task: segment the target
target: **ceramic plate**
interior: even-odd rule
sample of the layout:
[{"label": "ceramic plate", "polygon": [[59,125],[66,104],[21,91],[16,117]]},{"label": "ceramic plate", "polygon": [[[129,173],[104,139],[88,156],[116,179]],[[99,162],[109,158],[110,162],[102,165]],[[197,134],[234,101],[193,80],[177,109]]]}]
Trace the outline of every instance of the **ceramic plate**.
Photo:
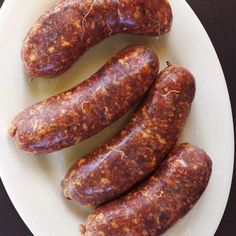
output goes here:
[{"label": "ceramic plate", "polygon": [[189,69],[196,76],[197,92],[190,116],[180,141],[187,141],[204,149],[211,157],[213,161],[213,173],[208,188],[192,211],[167,232],[166,236],[176,235],[187,236],[213,236],[222,217],[227,202],[232,178],[234,145],[233,134],[233,125],[229,97],[223,73],[219,61],[212,45],[203,27],[194,13],[184,0],[171,0],[174,16],[173,30],[167,35],[158,39],[124,35],[118,35],[102,42],[90,50],[66,73],[55,79],[41,79],[29,82],[23,68],[20,53],[22,41],[33,22],[53,4],[56,0],[6,0],[0,13],[0,70],[1,76],[0,97],[0,174],[9,195],[15,207],[34,235],[39,236],[65,235],[74,236],[78,235],[78,224],[84,222],[90,210],[75,203],[65,200],[61,194],[60,183],[71,164],[106,140],[119,130],[127,120],[129,115],[124,117],[101,133],[78,145],[47,156],[33,157],[23,153],[16,148],[12,139],[7,136],[7,132],[11,119],[20,111],[29,105],[69,88],[81,82],[97,71],[110,57],[120,49],[130,44],[139,43],[145,43],[151,45],[159,55],[161,62],[161,67],[164,68],[166,60],[179,64]]}]

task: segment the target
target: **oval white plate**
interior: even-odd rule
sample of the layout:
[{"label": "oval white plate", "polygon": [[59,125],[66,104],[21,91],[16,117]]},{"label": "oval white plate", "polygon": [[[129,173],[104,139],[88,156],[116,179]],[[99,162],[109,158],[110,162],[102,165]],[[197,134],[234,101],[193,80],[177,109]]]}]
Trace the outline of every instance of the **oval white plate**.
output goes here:
[{"label": "oval white plate", "polygon": [[163,67],[166,60],[185,66],[195,75],[197,84],[197,93],[188,122],[180,141],[188,141],[206,150],[213,160],[213,173],[207,190],[191,212],[168,231],[165,235],[198,236],[213,236],[221,219],[226,205],[232,179],[234,145],[233,134],[233,125],[229,98],[222,70],[210,40],[196,16],[184,0],[171,0],[174,14],[174,23],[172,32],[158,40],[143,37],[125,36],[120,35],[104,41],[85,54],[69,71],[59,78],[49,80],[45,79],[29,82],[24,72],[20,56],[21,43],[27,31],[35,20],[56,1],[52,0],[7,0],[0,13],[0,70],[1,74],[0,101],[1,112],[0,121],[0,173],[10,198],[23,219],[34,235],[39,236],[65,235],[74,236],[78,235],[78,224],[83,223],[89,210],[63,198],[60,191],[60,182],[67,170],[74,161],[88,152],[113,134],[123,126],[127,116],[100,134],[85,142],[69,149],[51,155],[47,157],[34,158],[23,153],[16,148],[12,139],[7,136],[7,129],[13,116],[28,105],[69,88],[89,77],[116,52],[124,46],[134,43],[147,43],[152,45],[158,53]]}]

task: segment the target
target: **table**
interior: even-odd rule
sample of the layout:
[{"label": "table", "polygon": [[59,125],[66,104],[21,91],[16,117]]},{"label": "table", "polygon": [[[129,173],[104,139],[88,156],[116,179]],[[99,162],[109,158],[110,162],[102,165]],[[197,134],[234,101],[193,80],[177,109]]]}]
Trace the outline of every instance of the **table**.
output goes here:
[{"label": "table", "polygon": [[[236,0],[210,0],[206,1],[198,0],[187,0],[201,21],[208,33],[212,41],[218,55],[224,71],[231,99],[233,112],[234,116],[236,116],[236,63],[236,50],[235,46],[236,38]],[[14,208],[1,182],[0,183],[0,236],[30,236],[32,235]],[[236,175],[234,172],[234,175],[231,192],[227,207],[221,223],[215,235],[218,236],[236,236],[236,230]],[[215,213],[213,212],[209,212],[209,217]],[[3,2],[5,0],[0,0],[0,7]]]}]

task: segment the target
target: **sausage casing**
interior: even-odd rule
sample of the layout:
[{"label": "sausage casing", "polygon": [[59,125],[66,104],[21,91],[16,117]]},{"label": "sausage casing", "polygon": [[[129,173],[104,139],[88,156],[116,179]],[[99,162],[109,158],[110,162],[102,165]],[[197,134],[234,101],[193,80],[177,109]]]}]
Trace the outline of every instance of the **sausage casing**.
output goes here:
[{"label": "sausage casing", "polygon": [[126,33],[151,36],[158,36],[169,31],[172,23],[172,14],[170,6],[167,0],[99,0],[59,0],[51,9],[38,19],[24,40],[22,50],[22,57],[26,70],[30,77],[34,78],[39,77],[50,77],[58,75],[65,71],[86,51],[91,47],[109,36],[121,33]]},{"label": "sausage casing", "polygon": [[176,143],[188,115],[195,93],[195,80],[190,72],[180,66],[170,65],[160,73],[156,81],[141,105],[133,116],[131,120],[123,130],[111,140],[86,156],[73,165],[65,177],[62,183],[62,187],[66,198],[75,200],[85,205],[99,205],[115,198],[131,188],[149,174],[162,163],[163,160]]},{"label": "sausage casing", "polygon": [[144,182],[140,187],[117,200],[107,204],[97,209],[89,215],[86,226],[81,226],[81,233],[85,236],[92,236],[96,235],[109,236],[158,236],[164,232],[187,213],[199,199],[207,186],[211,174],[212,166],[212,162],[205,152],[195,146],[188,144],[182,144],[176,147],[163,164],[148,181]]},{"label": "sausage casing", "polygon": [[16,116],[9,131],[9,134],[16,137],[16,143],[19,148],[26,152],[34,154],[45,154],[65,148],[86,139],[102,130],[126,113],[129,109],[141,99],[150,87],[157,75],[159,68],[159,62],[157,56],[153,50],[147,46],[138,45],[134,46],[130,46],[122,50],[110,60],[96,73],[87,80],[73,88],[67,91],[40,102],[31,106]]}]

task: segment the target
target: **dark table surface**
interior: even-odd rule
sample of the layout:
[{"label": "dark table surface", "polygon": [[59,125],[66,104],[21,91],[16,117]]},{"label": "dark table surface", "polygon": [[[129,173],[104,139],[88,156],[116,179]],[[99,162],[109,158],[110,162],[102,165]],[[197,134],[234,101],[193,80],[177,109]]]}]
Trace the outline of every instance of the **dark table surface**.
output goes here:
[{"label": "dark table surface", "polygon": [[[198,0],[187,0],[201,21],[209,35],[212,41],[218,55],[223,68],[227,83],[231,99],[232,106],[234,117],[236,114],[236,60],[236,0],[210,0],[206,1]],[[8,196],[7,195],[1,182],[0,183],[0,236],[28,236],[32,235],[23,222],[14,208]],[[226,210],[220,225],[215,235],[218,236],[235,236],[236,234],[236,175],[234,175],[230,196]],[[209,212],[209,217],[215,213],[213,212]],[[4,0],[0,0],[0,7],[1,5]]]}]

